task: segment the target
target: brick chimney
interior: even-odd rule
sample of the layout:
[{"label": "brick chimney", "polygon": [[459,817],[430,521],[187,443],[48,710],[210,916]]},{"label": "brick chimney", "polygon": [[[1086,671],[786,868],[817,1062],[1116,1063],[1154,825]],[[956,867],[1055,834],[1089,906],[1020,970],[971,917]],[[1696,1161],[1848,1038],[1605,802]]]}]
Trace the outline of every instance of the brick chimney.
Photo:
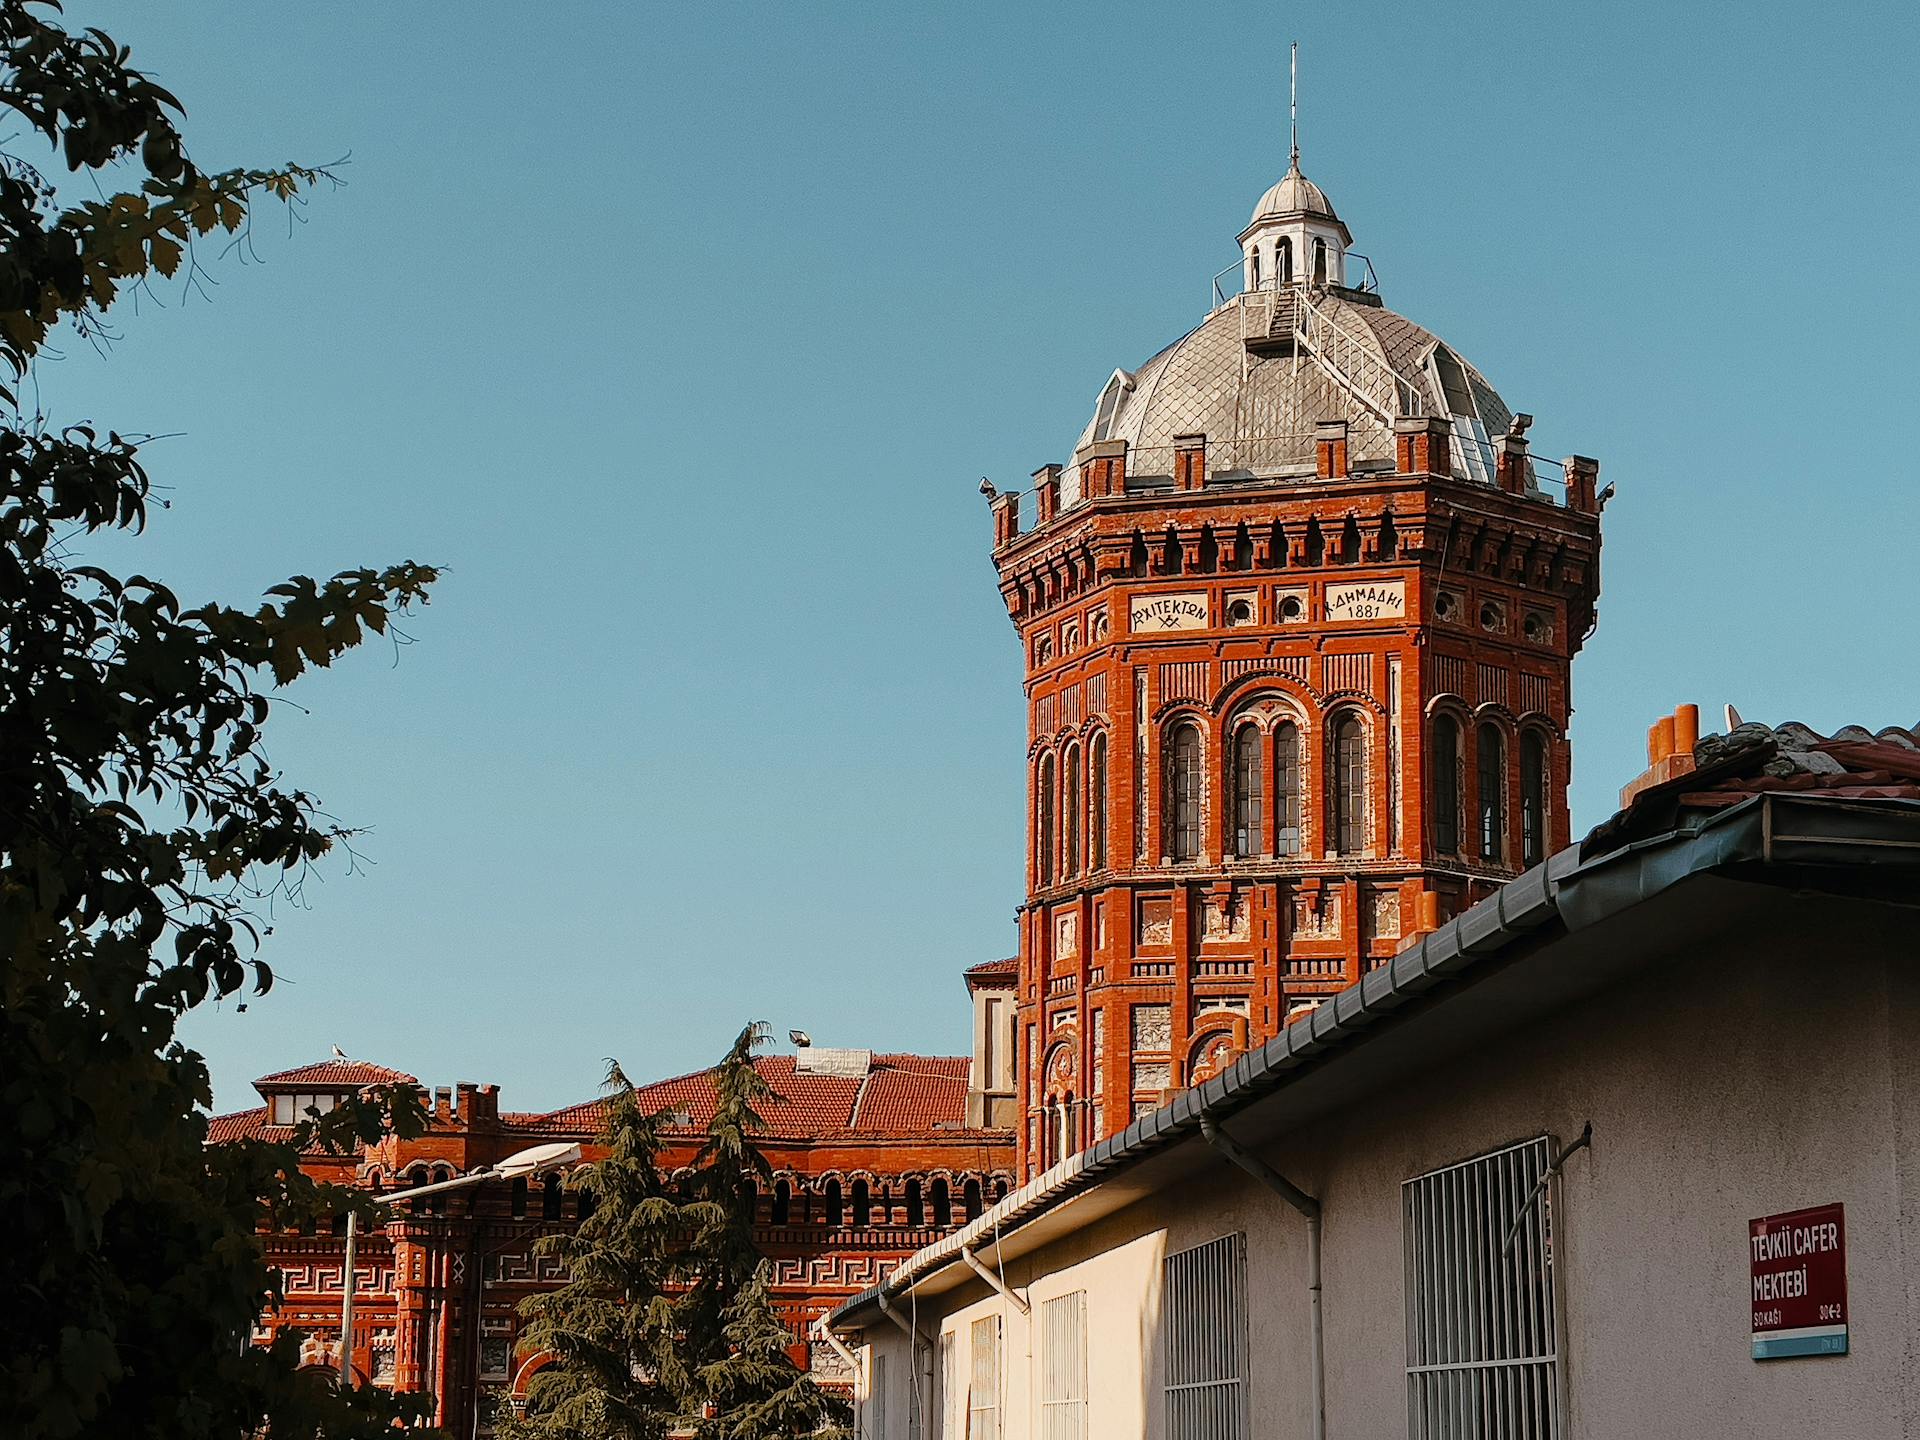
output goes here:
[{"label": "brick chimney", "polygon": [[1207,475],[1207,439],[1204,433],[1174,436],[1174,468],[1176,487],[1181,490],[1198,490],[1205,487]]},{"label": "brick chimney", "polygon": [[1566,489],[1566,504],[1569,509],[1591,514],[1597,512],[1597,479],[1600,462],[1589,457],[1575,455],[1567,458],[1565,471]]},{"label": "brick chimney", "polygon": [[1496,461],[1496,479],[1500,488],[1510,494],[1524,494],[1527,488],[1529,473],[1529,447],[1523,433],[1509,433],[1498,441]]},{"label": "brick chimney", "polygon": [[1316,424],[1316,473],[1319,478],[1348,478],[1349,472],[1348,422],[1341,420],[1323,420]]},{"label": "brick chimney", "polygon": [[1452,471],[1450,449],[1451,421],[1441,417],[1408,417],[1394,420],[1397,473],[1448,476]]},{"label": "brick chimney", "polygon": [[990,501],[994,532],[994,548],[999,549],[1010,543],[1019,536],[1019,495],[1015,493],[998,493]]}]

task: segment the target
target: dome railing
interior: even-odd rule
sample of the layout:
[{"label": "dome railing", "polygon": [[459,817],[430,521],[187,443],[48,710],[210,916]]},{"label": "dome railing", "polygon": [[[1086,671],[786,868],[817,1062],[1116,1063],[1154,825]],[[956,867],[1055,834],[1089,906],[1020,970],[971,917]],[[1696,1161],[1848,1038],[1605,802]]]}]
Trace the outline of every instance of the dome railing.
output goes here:
[{"label": "dome railing", "polygon": [[1356,250],[1342,251],[1346,265],[1347,280],[1343,284],[1335,285],[1298,275],[1284,279],[1269,276],[1253,287],[1245,286],[1245,261],[1226,266],[1213,277],[1211,288],[1211,309],[1216,310],[1249,293],[1313,287],[1340,289],[1375,295],[1379,292],[1377,276],[1370,258]]}]

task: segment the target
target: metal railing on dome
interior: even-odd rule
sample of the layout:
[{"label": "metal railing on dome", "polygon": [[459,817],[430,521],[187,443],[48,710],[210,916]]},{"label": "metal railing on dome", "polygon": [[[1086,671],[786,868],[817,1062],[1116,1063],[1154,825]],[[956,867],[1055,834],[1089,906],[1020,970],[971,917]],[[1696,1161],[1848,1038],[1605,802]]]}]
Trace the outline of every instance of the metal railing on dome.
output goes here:
[{"label": "metal railing on dome", "polygon": [[1237,262],[1222,269],[1212,280],[1211,306],[1216,309],[1245,294],[1299,288],[1344,289],[1377,296],[1379,289],[1377,276],[1370,258],[1361,253],[1349,250],[1345,252],[1345,281],[1337,285],[1324,279],[1310,280],[1300,275],[1284,279],[1267,278],[1250,290],[1245,284],[1244,262]]}]

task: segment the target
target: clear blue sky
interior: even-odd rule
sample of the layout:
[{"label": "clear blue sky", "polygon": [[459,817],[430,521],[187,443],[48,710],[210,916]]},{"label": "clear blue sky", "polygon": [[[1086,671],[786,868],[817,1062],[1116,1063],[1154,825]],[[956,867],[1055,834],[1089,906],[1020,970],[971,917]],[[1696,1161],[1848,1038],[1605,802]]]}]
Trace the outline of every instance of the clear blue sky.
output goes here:
[{"label": "clear blue sky", "polygon": [[1021,668],[990,568],[980,476],[1011,486],[1070,448],[1104,379],[1193,325],[1255,199],[1285,168],[1286,40],[1302,41],[1303,159],[1376,263],[1387,302],[1457,344],[1536,425],[1542,454],[1592,453],[1620,491],[1607,516],[1601,627],[1575,668],[1576,826],[1595,824],[1643,762],[1645,726],[1682,699],[1825,727],[1920,720],[1915,667],[1916,174],[1915,6],[1103,5],[140,5],[72,0],[71,19],[106,26],[187,102],[191,150],[203,166],[351,157],[348,189],[318,196],[298,228],[263,215],[258,263],[216,262],[212,304],[161,288],[104,362],[80,346],[38,376],[55,416],[171,434],[148,458],[175,501],[136,553],[186,594],[246,601],[283,576],[416,556],[452,569],[399,656],[379,644],[293,694],[311,714],[282,713],[273,754],[341,818],[371,827],[362,874],[335,867],[268,943],[283,984],[243,1013],[207,1011],[187,1031],[212,1059],[221,1106],[251,1104],[250,1077],[342,1047],[434,1081],[498,1080],[512,1109],[588,1096],[610,1054],[641,1075],[703,1064],[747,1017],[873,1048],[964,1049],[963,965],[1009,952],[1021,878]]}]

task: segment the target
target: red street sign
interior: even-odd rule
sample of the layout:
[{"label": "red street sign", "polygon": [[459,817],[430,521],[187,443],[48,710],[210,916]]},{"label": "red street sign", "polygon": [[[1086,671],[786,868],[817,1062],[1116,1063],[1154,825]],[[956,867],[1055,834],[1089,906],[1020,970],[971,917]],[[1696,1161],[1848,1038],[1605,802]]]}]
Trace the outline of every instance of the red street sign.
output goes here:
[{"label": "red street sign", "polygon": [[1755,1360],[1848,1353],[1844,1211],[1841,1204],[1830,1204],[1750,1221],[1750,1269],[1752,1312],[1752,1355]]}]

